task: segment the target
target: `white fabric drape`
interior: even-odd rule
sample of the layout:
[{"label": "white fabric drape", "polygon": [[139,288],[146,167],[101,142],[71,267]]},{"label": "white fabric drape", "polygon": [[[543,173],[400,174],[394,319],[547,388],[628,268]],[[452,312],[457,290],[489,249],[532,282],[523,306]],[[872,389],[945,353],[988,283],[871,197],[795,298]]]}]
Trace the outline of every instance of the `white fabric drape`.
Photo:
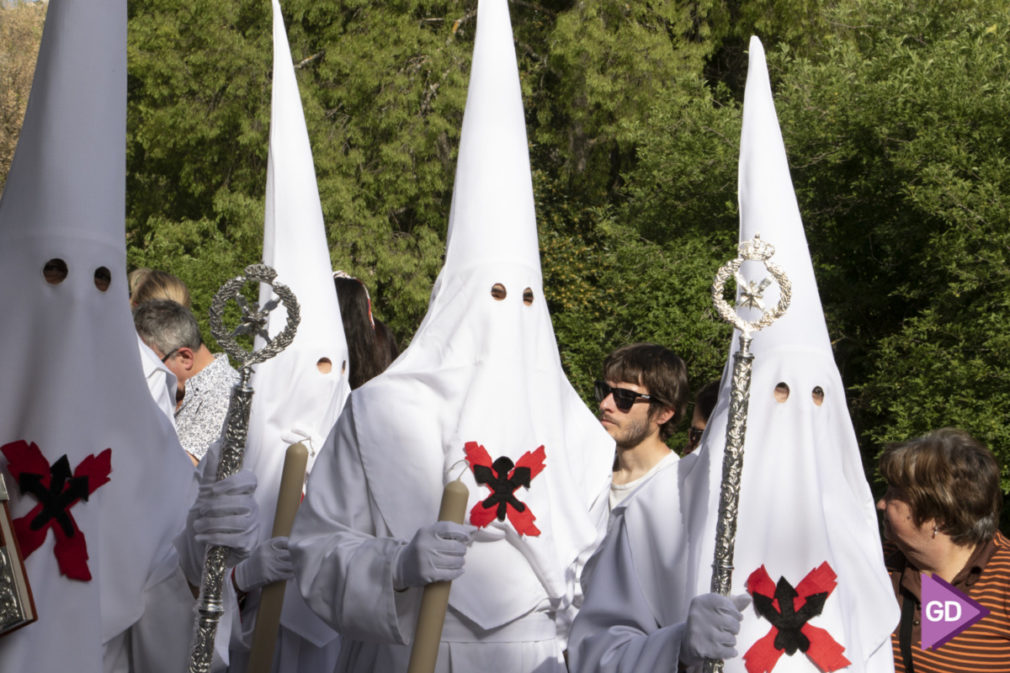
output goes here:
[{"label": "white fabric drape", "polygon": [[[20,139],[0,204],[0,309],[5,317],[0,339],[4,355],[0,383],[0,445],[21,440],[36,443],[50,465],[66,454],[71,471],[87,457],[111,449],[111,480],[69,509],[86,541],[91,581],[69,580],[58,568],[52,532],[26,562],[40,620],[0,640],[0,669],[12,671],[74,671],[100,673],[104,650],[143,615],[145,591],[174,571],[172,539],[183,526],[193,483],[193,470],[168,419],[153,404],[145,382],[128,300],[125,247],[126,0],[50,1],[33,86]],[[15,519],[25,515],[39,503],[36,496],[23,493],[11,479],[7,460],[0,457]],[[48,284],[41,273],[45,262],[56,257],[66,263],[67,277],[58,284]],[[112,280],[106,291],[95,286],[105,269]],[[163,646],[187,650],[188,642],[174,643],[168,638]]]},{"label": "white fabric drape", "polygon": [[[743,593],[748,576],[764,564],[773,582],[785,577],[794,587],[814,568],[827,561],[838,577],[838,585],[810,624],[827,630],[844,649],[852,671],[891,671],[890,634],[898,619],[892,588],[884,567],[877,520],[846,403],[844,387],[835,364],[774,105],[762,44],[752,37],[744,106],[739,175],[740,241],[748,240],[758,235],[777,249],[772,261],[781,266],[792,281],[792,302],[785,316],[755,335],[751,347],[754,357],[734,560],[733,593]],[[735,335],[718,403],[706,432],[695,471],[685,482],[685,499],[692,505],[691,524],[695,592],[709,591],[728,409],[732,356],[740,347]],[[756,614],[753,606],[747,609],[738,642],[741,656],[772,627],[769,622]],[[775,673],[816,670],[809,659],[800,652],[779,658]],[[748,261],[740,272],[747,281],[758,283],[768,275],[759,263]],[[785,403],[776,400],[773,390],[781,381],[790,391]],[[743,657],[726,663],[727,673],[745,672]],[[778,301],[778,291],[770,287],[764,302],[770,307]],[[814,388],[823,390],[823,404],[815,403]]]},{"label": "white fabric drape", "polygon": [[[543,445],[546,468],[515,494],[533,513],[540,535],[520,534],[507,518],[482,528],[467,553],[464,574],[453,582],[438,670],[564,671],[560,655],[574,611],[581,600],[579,582],[582,564],[600,535],[589,509],[608,484],[614,443],[574,391],[564,375],[545,300],[540,265],[523,108],[507,3],[503,0],[482,0],[479,4],[472,70],[458,157],[445,265],[436,281],[427,315],[408,348],[385,372],[355,391],[316,463],[291,541],[303,596],[343,635],[342,670],[403,670],[421,589],[393,593],[391,563],[397,549],[411,539],[416,530],[435,521],[444,484],[460,476],[470,491],[467,512],[490,495],[487,486],[476,484],[463,452],[467,441],[484,445],[492,460],[505,455],[514,462]],[[504,288],[504,298],[491,297],[496,283]]]}]

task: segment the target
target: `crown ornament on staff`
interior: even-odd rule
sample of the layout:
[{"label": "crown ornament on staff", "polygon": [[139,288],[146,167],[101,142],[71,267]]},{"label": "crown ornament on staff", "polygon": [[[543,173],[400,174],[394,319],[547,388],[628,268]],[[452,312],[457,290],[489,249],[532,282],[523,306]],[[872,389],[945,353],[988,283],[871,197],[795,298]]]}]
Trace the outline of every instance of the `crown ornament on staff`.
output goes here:
[{"label": "crown ornament on staff", "polygon": [[[781,267],[769,261],[775,251],[774,246],[760,239],[760,234],[755,234],[754,238],[740,243],[738,247],[738,257],[726,263],[717,271],[712,289],[713,302],[720,317],[740,331],[740,347],[735,355],[722,475],[711,588],[712,592],[729,595],[732,581],[733,560],[745,437],[753,356],[749,349],[753,334],[777,321],[787,311],[791,298],[791,282]],[[745,261],[761,262],[769,275],[759,282],[747,281],[739,271]],[[731,306],[724,297],[725,284],[731,276],[736,280],[738,295],[736,306]],[[773,284],[778,285],[779,299],[774,307],[766,309],[764,293]],[[724,662],[720,660],[706,660],[704,667],[706,673],[722,671]],[[761,311],[758,319],[750,321],[744,319],[739,313],[740,308]]]},{"label": "crown ornament on staff", "polygon": [[[784,314],[788,307],[791,299],[791,283],[782,268],[769,261],[776,251],[773,245],[760,239],[760,234],[755,234],[754,238],[738,244],[738,257],[726,263],[717,271],[712,289],[712,297],[715,307],[721,318],[741,331],[741,346],[745,338],[749,344],[753,333],[770,325]],[[739,293],[738,308],[750,308],[762,311],[761,317],[755,321],[746,321],[739,314],[724,298],[725,281],[734,276]],[[771,278],[766,278],[759,283],[747,281],[739,272],[744,261],[758,261],[763,263]],[[778,284],[780,293],[779,301],[772,310],[765,310],[763,293],[773,282]]]},{"label": "crown ornament on staff", "polygon": [[[293,342],[300,319],[300,308],[294,294],[287,286],[276,282],[276,271],[267,265],[253,264],[245,268],[243,274],[224,283],[213,298],[209,313],[212,334],[224,350],[238,365],[240,380],[233,388],[223,431],[223,440],[216,477],[219,481],[236,473],[242,465],[249,422],[253,390],[250,384],[253,366],[276,356]],[[206,553],[189,667],[189,673],[210,673],[215,636],[219,620],[224,611],[222,597],[226,566],[225,561],[226,547],[210,546]],[[269,285],[276,296],[261,307],[257,302],[250,302],[241,294],[244,287],[249,281]],[[286,325],[275,337],[270,338],[267,332],[269,313],[282,304],[286,311]],[[229,330],[224,323],[224,311],[229,301],[235,301],[241,312],[240,324]],[[238,336],[262,336],[265,341],[264,347],[246,349],[239,344]]]}]

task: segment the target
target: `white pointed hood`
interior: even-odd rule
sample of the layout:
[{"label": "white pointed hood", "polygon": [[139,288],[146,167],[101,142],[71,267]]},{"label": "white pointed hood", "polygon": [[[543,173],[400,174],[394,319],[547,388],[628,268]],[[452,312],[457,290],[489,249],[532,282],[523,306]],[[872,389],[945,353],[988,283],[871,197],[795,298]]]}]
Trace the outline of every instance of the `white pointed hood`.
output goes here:
[{"label": "white pointed hood", "polygon": [[[460,143],[445,264],[437,280],[426,317],[408,348],[386,371],[354,392],[350,404],[370,488],[387,523],[399,539],[410,539],[416,529],[435,521],[443,485],[461,474],[470,492],[468,511],[489,495],[488,487],[476,484],[465,462],[464,447],[468,441],[483,445],[492,460],[505,455],[514,462],[543,445],[546,467],[516,496],[530,507],[541,534],[520,536],[508,520],[490,522],[467,553],[467,572],[454,582],[449,604],[485,629],[495,627],[530,611],[546,597],[560,607],[569,599],[572,579],[563,573],[574,558],[593,544],[597,533],[587,514],[588,502],[605,487],[613,457],[613,441],[573,390],[563,371],[543,291],[522,100],[507,4],[504,0],[483,0],[479,3],[472,69]],[[504,287],[504,299],[491,296],[496,283]]]},{"label": "white pointed hood", "polygon": [[[301,318],[294,341],[280,354],[256,367],[252,380],[254,393],[244,467],[255,472],[259,480],[256,495],[262,517],[261,538],[268,539],[272,527],[285,452],[290,443],[303,442],[310,451],[310,467],[349,395],[347,348],[335,289],[313,159],[292,59],[279,1],[272,0],[274,46],[272,108],[267,177],[263,262],[277,270],[277,281],[290,287],[299,302]],[[315,640],[331,641],[336,635],[306,609],[301,613],[314,628],[304,627]],[[270,314],[268,332],[274,336],[283,329],[287,317],[282,306]],[[284,625],[298,628],[290,623],[292,610],[285,607]],[[261,286],[261,305],[269,299],[269,288]],[[296,590],[286,591],[286,604],[297,598]],[[321,372],[318,366],[321,360],[329,362],[329,373]]]},{"label": "white pointed hood", "polygon": [[[51,465],[65,455],[71,470],[109,448],[109,480],[68,510],[86,543],[89,581],[67,579],[56,560],[53,529],[25,561],[41,620],[0,640],[0,670],[71,670],[97,673],[103,669],[101,645],[127,628],[144,611],[142,592],[158,563],[174,553],[170,543],[183,524],[194,474],[172,428],[147,391],[128,302],[125,247],[126,0],[51,0],[23,129],[0,205],[0,307],[5,318],[0,341],[4,354],[0,396],[0,446],[21,441],[38,445],[42,460]],[[38,506],[38,496],[24,493],[10,474],[19,461],[0,456],[15,518],[24,516]],[[41,271],[50,259],[62,259],[68,274],[60,284],[48,284]],[[96,286],[96,275],[111,279],[105,291]]]},{"label": "white pointed hood", "polygon": [[540,278],[539,253],[527,140],[519,77],[506,3],[493,2],[483,9],[485,20],[478,19],[478,37],[475,41],[467,100],[461,133],[447,238],[446,259],[442,275],[462,273],[468,269],[489,264],[501,265],[505,263],[528,267]]},{"label": "white pointed hood", "polygon": [[[807,623],[826,630],[853,664],[846,671],[892,671],[890,634],[898,619],[890,582],[884,567],[877,520],[845,399],[845,391],[833,356],[772,97],[762,44],[751,38],[739,166],[740,242],[759,236],[777,249],[770,261],[782,267],[792,283],[792,302],[784,317],[755,335],[750,350],[754,353],[735,549],[732,593],[742,593],[750,575],[763,565],[774,584],[782,576],[795,587],[814,569],[826,561],[837,576],[837,585],[824,604],[823,611]],[[687,478],[684,494],[693,509],[691,534],[694,539],[694,592],[709,592],[733,361],[729,358],[718,405],[713,413],[695,469]],[[748,607],[736,647],[742,656],[726,663],[726,672],[747,671],[744,657],[753,658],[762,648],[754,644],[768,634],[772,624]],[[801,652],[778,657],[775,673],[818,671],[810,657]],[[750,282],[758,283],[769,275],[759,262],[745,262],[741,274]],[[774,390],[781,381],[791,390],[786,402],[775,401]],[[776,285],[765,292],[764,303],[770,309],[779,299]],[[823,391],[823,404],[815,404],[814,390]],[[733,338],[732,354],[739,350],[738,331]]]}]

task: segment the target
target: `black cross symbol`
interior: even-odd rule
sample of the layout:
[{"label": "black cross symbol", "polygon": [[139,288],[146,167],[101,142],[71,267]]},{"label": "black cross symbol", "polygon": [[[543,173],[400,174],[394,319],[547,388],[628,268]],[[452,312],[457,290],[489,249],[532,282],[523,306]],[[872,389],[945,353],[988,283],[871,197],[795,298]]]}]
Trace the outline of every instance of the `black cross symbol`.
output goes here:
[{"label": "black cross symbol", "polygon": [[[783,650],[789,655],[793,655],[797,650],[806,653],[810,646],[810,641],[801,631],[810,618],[820,615],[829,592],[807,595],[804,605],[796,612],[793,601],[799,594],[783,576],[777,583],[774,597],[766,596],[757,592],[753,593],[755,611],[776,627],[778,631],[774,641],[775,649]],[[774,599],[778,602],[778,611],[774,606]]]},{"label": "black cross symbol", "polygon": [[484,465],[473,465],[474,480],[479,484],[487,484],[492,490],[492,494],[481,503],[483,507],[489,508],[497,504],[496,518],[500,521],[505,521],[507,505],[511,504],[518,512],[524,512],[526,508],[525,504],[515,498],[514,493],[521,485],[529,489],[531,478],[531,471],[529,467],[520,467],[515,469],[515,473],[509,479],[508,475],[514,466],[513,461],[505,455],[495,460],[490,468]]},{"label": "black cross symbol", "polygon": [[68,457],[64,455],[50,466],[50,482],[48,490],[42,484],[42,474],[22,473],[18,481],[21,492],[34,494],[42,506],[41,512],[31,520],[30,525],[31,530],[38,530],[54,519],[68,537],[74,536],[75,527],[74,521],[68,510],[79,500],[87,500],[89,495],[88,480],[87,476],[73,477],[70,468]]}]

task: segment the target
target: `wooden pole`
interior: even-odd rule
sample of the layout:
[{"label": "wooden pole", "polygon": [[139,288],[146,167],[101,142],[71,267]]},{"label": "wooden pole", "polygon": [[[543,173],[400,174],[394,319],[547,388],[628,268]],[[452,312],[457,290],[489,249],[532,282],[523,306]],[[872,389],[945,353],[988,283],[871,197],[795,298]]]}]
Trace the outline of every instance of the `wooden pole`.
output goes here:
[{"label": "wooden pole", "polygon": [[[451,582],[445,581],[428,584],[423,591],[416,629],[408,667],[408,673],[433,673],[436,664],[443,626],[448,604]],[[467,487],[458,479],[447,484],[443,492],[438,520],[463,524],[469,493]]]},{"label": "wooden pole", "polygon": [[[285,589],[287,581],[277,581],[263,586],[253,634],[248,673],[270,673],[272,667]],[[308,451],[303,444],[297,443],[288,447],[284,462],[271,537],[286,537],[290,535],[296,513],[300,504],[308,457]]]}]

